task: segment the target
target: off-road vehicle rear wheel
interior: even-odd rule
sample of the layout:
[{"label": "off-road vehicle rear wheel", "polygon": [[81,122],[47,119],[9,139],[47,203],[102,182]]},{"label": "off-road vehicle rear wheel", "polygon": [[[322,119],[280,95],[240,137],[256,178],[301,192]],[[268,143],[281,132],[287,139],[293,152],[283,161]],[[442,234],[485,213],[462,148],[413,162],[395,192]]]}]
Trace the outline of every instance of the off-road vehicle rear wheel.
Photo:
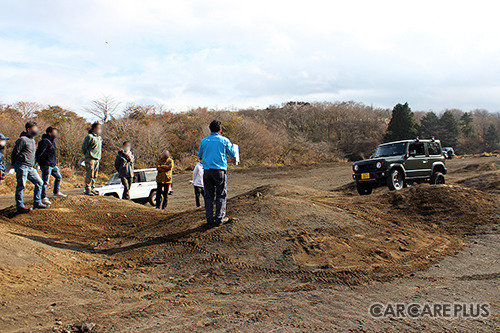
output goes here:
[{"label": "off-road vehicle rear wheel", "polygon": [[151,206],[155,207],[156,205],[156,198],[157,190],[152,190],[149,196],[148,201],[151,205]]},{"label": "off-road vehicle rear wheel", "polygon": [[388,186],[389,190],[393,191],[394,190],[399,190],[403,188],[404,186],[404,176],[401,170],[397,169],[392,169],[389,173],[389,174],[386,181]]},{"label": "off-road vehicle rear wheel", "polygon": [[373,185],[368,183],[361,183],[357,182],[357,190],[360,195],[369,195],[371,194],[373,189]]},{"label": "off-road vehicle rear wheel", "polygon": [[445,184],[445,177],[443,173],[439,172],[435,172],[431,177],[430,182],[430,184]]}]

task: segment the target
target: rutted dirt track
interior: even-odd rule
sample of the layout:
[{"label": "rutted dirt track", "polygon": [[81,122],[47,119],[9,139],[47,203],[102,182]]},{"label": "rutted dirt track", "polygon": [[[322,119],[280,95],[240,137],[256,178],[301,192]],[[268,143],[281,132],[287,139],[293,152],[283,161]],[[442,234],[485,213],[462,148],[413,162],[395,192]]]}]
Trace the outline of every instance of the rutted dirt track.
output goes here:
[{"label": "rutted dirt track", "polygon": [[[234,171],[230,176],[229,188],[233,195],[228,203],[228,215],[236,219],[220,228],[208,229],[204,224],[202,211],[192,209],[192,188],[186,185],[189,175],[177,175],[169,212],[161,212],[148,207],[111,198],[91,198],[77,195],[55,201],[51,209],[15,217],[11,207],[1,212],[0,231],[0,332],[73,330],[82,322],[95,323],[94,331],[222,331],[295,332],[345,330],[364,331],[410,330],[415,329],[458,331],[468,330],[489,332],[499,329],[498,281],[500,270],[498,179],[500,158],[451,160],[447,186],[419,185],[394,193],[380,188],[371,196],[361,198],[349,184],[350,166],[346,164]],[[371,302],[409,302],[490,302],[493,314],[488,320],[372,320],[366,310]]]}]

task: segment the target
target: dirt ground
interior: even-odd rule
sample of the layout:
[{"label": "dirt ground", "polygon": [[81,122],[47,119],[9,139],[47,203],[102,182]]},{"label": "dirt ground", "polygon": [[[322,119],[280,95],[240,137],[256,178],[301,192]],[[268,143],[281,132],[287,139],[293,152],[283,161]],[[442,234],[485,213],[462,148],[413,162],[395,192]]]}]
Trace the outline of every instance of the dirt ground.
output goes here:
[{"label": "dirt ground", "polygon": [[[448,161],[447,186],[416,185],[395,193],[379,187],[371,196],[358,197],[352,184],[350,163],[324,165],[234,170],[229,173],[228,215],[234,219],[230,224],[210,229],[204,224],[203,211],[194,209],[194,196],[189,173],[174,176],[174,195],[170,198],[168,212],[107,197],[92,198],[74,194],[64,199],[54,200],[53,208],[15,216],[11,196],[0,199],[0,257],[0,332],[7,332],[237,332],[320,332],[343,331],[361,332],[416,331],[489,332],[500,331],[500,265],[499,196],[500,157],[483,157]],[[373,302],[427,303],[452,302],[491,303],[491,316],[487,319],[372,319],[367,310]]]}]

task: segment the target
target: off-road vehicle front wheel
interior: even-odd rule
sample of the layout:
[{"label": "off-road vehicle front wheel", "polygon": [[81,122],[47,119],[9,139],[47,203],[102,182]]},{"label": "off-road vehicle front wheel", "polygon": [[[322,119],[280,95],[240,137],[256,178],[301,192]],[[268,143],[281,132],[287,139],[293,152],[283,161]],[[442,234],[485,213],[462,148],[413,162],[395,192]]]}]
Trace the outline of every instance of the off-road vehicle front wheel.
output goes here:
[{"label": "off-road vehicle front wheel", "polygon": [[357,182],[357,190],[360,195],[369,195],[371,194],[373,189],[373,185],[368,183],[363,183]]},{"label": "off-road vehicle front wheel", "polygon": [[386,181],[388,187],[390,191],[397,190],[401,190],[404,186],[404,176],[401,170],[395,169],[394,169],[390,171]]},{"label": "off-road vehicle front wheel", "polygon": [[440,184],[445,184],[445,177],[443,173],[439,172],[434,172],[436,173],[433,173],[430,180],[430,184],[435,184],[433,185]]}]

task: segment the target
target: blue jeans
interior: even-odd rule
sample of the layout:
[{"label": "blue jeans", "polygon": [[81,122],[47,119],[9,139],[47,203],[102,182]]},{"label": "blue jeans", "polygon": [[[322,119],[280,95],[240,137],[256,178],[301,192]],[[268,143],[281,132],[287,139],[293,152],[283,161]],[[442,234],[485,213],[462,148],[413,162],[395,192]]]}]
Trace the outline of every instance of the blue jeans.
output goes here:
[{"label": "blue jeans", "polygon": [[17,184],[15,193],[16,207],[19,209],[25,207],[23,199],[23,193],[26,187],[26,181],[28,180],[34,184],[34,206],[41,204],[41,193],[43,182],[39,175],[37,171],[34,167],[27,166],[25,165],[15,164],[14,167],[16,174]]},{"label": "blue jeans", "polygon": [[55,179],[53,191],[54,194],[58,194],[60,190],[60,186],[62,178],[62,175],[61,175],[57,166],[52,167],[50,166],[40,166],[42,174],[43,185],[41,193],[41,199],[43,199],[47,197],[47,188],[50,181],[50,175],[54,176]]}]

